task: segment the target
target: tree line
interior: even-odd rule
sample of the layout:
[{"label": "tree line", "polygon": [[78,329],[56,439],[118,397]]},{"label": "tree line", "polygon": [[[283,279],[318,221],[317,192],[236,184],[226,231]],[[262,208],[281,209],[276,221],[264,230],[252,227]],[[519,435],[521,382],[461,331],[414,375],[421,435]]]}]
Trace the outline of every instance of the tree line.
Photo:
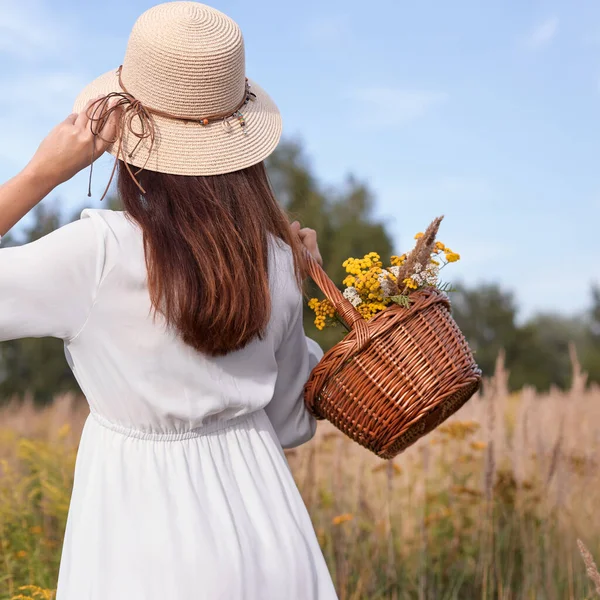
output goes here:
[{"label": "tree line", "polygon": [[[565,388],[570,385],[571,372],[568,349],[570,341],[575,344],[583,367],[592,381],[600,382],[600,288],[592,287],[590,293],[590,310],[571,318],[558,314],[539,314],[520,325],[517,320],[517,303],[513,293],[493,283],[473,287],[459,283],[451,296],[454,317],[469,341],[484,374],[491,375],[499,350],[504,349],[512,390],[528,384],[542,391],[554,386]],[[325,269],[337,284],[345,278],[342,263],[348,256],[359,257],[373,250],[385,258],[394,253],[393,243],[384,223],[374,216],[374,197],[366,184],[351,176],[337,189],[326,188],[315,176],[300,144],[286,141],[268,160],[269,174],[275,193],[292,218],[317,231]],[[37,404],[49,403],[57,393],[80,390],[65,360],[62,340],[30,338],[0,343],[0,403],[14,397],[23,398],[29,393]],[[2,246],[28,243],[77,218],[84,206],[64,216],[57,201],[45,200],[34,209],[30,223],[18,238],[10,233],[3,238]],[[305,331],[326,349],[341,339],[342,331],[337,328],[317,331],[313,324],[313,313],[306,308]],[[121,210],[119,199],[113,196],[105,201],[105,208]],[[310,297],[319,293],[312,282],[307,282],[306,293]]]}]

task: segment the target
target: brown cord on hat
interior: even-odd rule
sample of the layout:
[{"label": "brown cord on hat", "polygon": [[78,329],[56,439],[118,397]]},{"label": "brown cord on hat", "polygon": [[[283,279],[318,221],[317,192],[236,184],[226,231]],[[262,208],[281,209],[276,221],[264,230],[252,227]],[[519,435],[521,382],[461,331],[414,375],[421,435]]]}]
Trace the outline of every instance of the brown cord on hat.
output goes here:
[{"label": "brown cord on hat", "polygon": [[[122,64],[117,71],[120,86],[124,92],[112,92],[93,102],[88,109],[91,130],[94,136],[98,136],[107,143],[100,135],[108,119],[115,110],[122,110],[118,129],[117,138],[109,143],[115,143],[118,138],[119,143],[113,168],[108,184],[100,200],[104,199],[112,182],[119,158],[122,152],[123,134],[126,126],[132,135],[138,138],[138,142],[128,156],[131,158],[143,140],[149,138],[150,144],[146,161],[134,174],[131,170],[127,160],[123,160],[129,174],[142,193],[146,192],[135,177],[145,168],[155,143],[156,131],[153,115],[189,122],[197,122],[205,126],[216,121],[226,122],[230,118],[237,117],[245,133],[246,124],[243,115],[239,112],[242,107],[255,98],[255,94],[251,93],[247,78],[243,99],[234,110],[201,118],[176,115],[145,106],[126,89],[121,78]],[[90,167],[90,173],[88,191],[88,198],[91,194],[91,186],[95,140],[92,140],[92,161]],[[132,126],[133,121],[137,116],[141,124],[141,132],[135,131]],[[110,105],[111,98],[118,98],[114,105]],[[93,112],[89,114],[91,107]]]}]

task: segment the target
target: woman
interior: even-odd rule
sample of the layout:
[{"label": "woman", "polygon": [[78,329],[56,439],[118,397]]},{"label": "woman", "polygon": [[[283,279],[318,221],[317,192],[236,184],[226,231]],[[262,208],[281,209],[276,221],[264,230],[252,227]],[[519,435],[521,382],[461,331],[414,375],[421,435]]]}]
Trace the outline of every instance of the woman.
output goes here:
[{"label": "woman", "polygon": [[302,389],[322,352],[303,332],[299,278],[303,260],[297,233],[318,258],[315,232],[289,225],[268,184],[263,162],[279,142],[281,124],[278,110],[263,90],[245,79],[243,39],[237,25],[222,13],[192,1],[157,5],[142,15],[133,27],[122,67],[99,77],[81,92],[72,115],[49,134],[25,170],[0,188],[0,234],[4,234],[43,197],[91,163],[106,150],[116,156],[118,188],[125,212],[85,209],[80,219],[24,247],[0,249],[0,341],[29,336],[63,338],[67,358],[92,410],[82,433],[58,583],[57,600],[176,600],[190,598],[212,600],[330,600],[336,595],[311,523],[282,452],[312,438],[316,424],[303,405]]}]

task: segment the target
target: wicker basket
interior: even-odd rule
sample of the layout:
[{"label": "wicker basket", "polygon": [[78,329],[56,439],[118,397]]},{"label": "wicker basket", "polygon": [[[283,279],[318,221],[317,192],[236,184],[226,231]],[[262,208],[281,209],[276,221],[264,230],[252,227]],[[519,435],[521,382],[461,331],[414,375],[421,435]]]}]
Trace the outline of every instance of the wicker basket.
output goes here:
[{"label": "wicker basket", "polygon": [[414,300],[409,309],[392,304],[369,320],[365,321],[312,257],[308,257],[309,274],[351,329],[345,338],[328,351],[313,371],[305,389],[305,402],[311,413],[319,419],[327,419],[346,435],[384,459],[392,458],[432,430],[454,413],[478,390],[481,382],[481,372],[463,335],[450,314],[450,304],[446,295],[432,289],[411,293]]}]

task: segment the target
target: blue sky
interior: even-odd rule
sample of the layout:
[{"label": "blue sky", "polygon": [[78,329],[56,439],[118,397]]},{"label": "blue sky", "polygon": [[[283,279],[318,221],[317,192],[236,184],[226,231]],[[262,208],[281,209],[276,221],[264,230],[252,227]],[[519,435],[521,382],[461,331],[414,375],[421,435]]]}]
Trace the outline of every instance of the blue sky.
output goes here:
[{"label": "blue sky", "polygon": [[[561,2],[479,1],[376,0],[368,3],[351,0],[306,0],[301,4],[275,0],[218,0],[212,4],[239,22],[246,40],[247,74],[266,88],[282,110],[285,137],[301,140],[316,172],[324,184],[339,185],[349,172],[368,182],[377,199],[377,215],[385,219],[399,251],[411,248],[413,233],[423,229],[435,215],[446,214],[439,237],[464,257],[446,276],[472,284],[495,281],[516,293],[523,318],[539,311],[577,312],[588,307],[590,285],[599,281],[596,233],[600,217],[599,141],[600,137],[600,4],[594,0]],[[88,81],[121,64],[134,19],[156,2],[104,0],[101,4],[59,0],[0,0],[0,132],[0,180],[7,180],[26,164],[46,132],[70,113],[75,96]],[[83,172],[54,192],[66,207],[97,206],[113,162],[107,154],[94,167],[94,198],[87,198],[87,172]]]}]

